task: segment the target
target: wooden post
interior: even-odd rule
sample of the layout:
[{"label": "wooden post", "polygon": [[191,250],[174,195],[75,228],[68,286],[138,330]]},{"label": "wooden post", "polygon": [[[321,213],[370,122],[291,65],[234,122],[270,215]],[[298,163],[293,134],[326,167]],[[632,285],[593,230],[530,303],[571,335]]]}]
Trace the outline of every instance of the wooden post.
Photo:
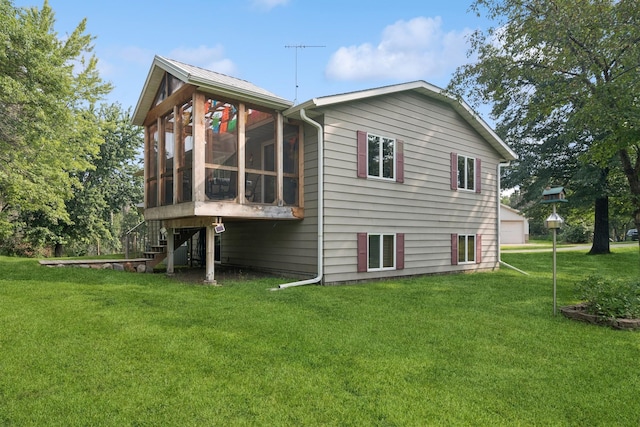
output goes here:
[{"label": "wooden post", "polygon": [[237,185],[237,201],[241,204],[245,204],[246,200],[245,197],[246,186],[245,163],[246,147],[245,143],[246,129],[246,107],[244,103],[240,103],[238,107],[238,117],[237,124],[238,122],[237,159],[238,170],[237,177],[238,180]]},{"label": "wooden post", "polygon": [[178,181],[178,169],[182,163],[183,144],[182,133],[182,116],[179,108],[176,104],[173,109],[174,120],[173,129],[174,136],[173,137],[174,146],[173,153],[173,168],[172,173],[173,179],[172,181],[173,189],[172,193],[174,197],[170,204],[176,204],[182,199],[181,192],[183,183]]},{"label": "wooden post", "polygon": [[151,142],[150,127],[151,126],[147,125],[144,131],[144,159],[143,163],[144,171],[144,193],[143,206],[145,209],[149,207],[148,205],[149,195],[148,196],[149,188],[149,184],[150,168],[149,164],[150,160],[150,156],[149,154],[151,150],[150,146]]},{"label": "wooden post", "polygon": [[204,283],[214,285],[218,284],[215,279],[215,229],[213,225],[209,224],[206,228],[206,273]]},{"label": "wooden post", "polygon": [[174,251],[175,247],[174,232],[175,228],[169,228],[167,231],[166,241],[167,239],[167,258],[166,265],[167,263],[166,275],[174,275]]},{"label": "wooden post", "polygon": [[276,169],[277,195],[276,197],[278,206],[284,206],[283,174],[283,157],[284,145],[283,141],[284,123],[282,112],[277,112],[276,119],[276,139],[275,143],[276,163]]},{"label": "wooden post", "polygon": [[193,158],[192,181],[192,201],[197,202],[205,201],[205,123],[204,111],[205,95],[197,91],[193,96],[193,104],[192,108],[193,120]]},{"label": "wooden post", "polygon": [[157,130],[158,134],[158,140],[156,166],[156,206],[162,206],[163,196],[163,187],[164,183],[162,179],[162,175],[164,168],[164,158],[165,154],[164,147],[164,130],[161,116],[159,116],[156,121]]}]

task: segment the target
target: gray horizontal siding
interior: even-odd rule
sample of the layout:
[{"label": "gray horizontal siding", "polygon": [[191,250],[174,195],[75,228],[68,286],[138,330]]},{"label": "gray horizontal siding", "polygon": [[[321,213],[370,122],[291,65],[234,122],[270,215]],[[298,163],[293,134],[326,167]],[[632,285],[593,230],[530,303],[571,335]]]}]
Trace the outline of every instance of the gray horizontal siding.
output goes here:
[{"label": "gray horizontal siding", "polygon": [[317,152],[316,133],[306,130],[304,138],[304,209],[305,219],[297,221],[257,221],[229,222],[226,226],[226,230],[222,237],[221,255],[223,263],[243,266],[270,271],[287,272],[297,275],[315,275],[317,271],[317,211],[318,207],[317,186]]},{"label": "gray horizontal siding", "polygon": [[[436,273],[495,267],[497,263],[497,201],[496,194],[498,153],[448,106],[413,93],[405,93],[372,99],[354,104],[342,104],[325,113],[325,236],[325,278],[327,282],[351,281],[379,277]],[[371,179],[358,179],[356,175],[356,130],[360,130],[404,140],[405,182],[400,183]],[[405,233],[405,269],[398,271],[356,273],[357,249],[357,232]],[[482,160],[482,193],[450,190],[450,155],[452,151]],[[483,259],[480,265],[450,265],[450,233],[483,234]]]}]

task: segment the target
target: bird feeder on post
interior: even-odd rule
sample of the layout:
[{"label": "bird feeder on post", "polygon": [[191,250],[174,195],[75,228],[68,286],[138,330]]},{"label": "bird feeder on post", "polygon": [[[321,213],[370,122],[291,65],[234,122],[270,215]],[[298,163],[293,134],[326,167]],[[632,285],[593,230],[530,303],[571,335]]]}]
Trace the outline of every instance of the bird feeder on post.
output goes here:
[{"label": "bird feeder on post", "polygon": [[563,220],[556,212],[556,203],[567,203],[566,194],[563,187],[556,187],[552,188],[548,187],[543,192],[543,199],[540,203],[547,204],[552,204],[553,208],[553,213],[544,221],[545,227],[553,231],[553,313],[555,317],[557,311],[556,306],[556,242],[557,230],[561,228],[563,224]]}]

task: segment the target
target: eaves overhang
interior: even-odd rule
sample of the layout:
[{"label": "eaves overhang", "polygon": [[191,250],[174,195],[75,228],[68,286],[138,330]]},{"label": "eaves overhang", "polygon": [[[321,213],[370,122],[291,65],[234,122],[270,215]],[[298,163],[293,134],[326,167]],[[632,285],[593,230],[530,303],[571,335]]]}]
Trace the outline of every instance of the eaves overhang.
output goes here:
[{"label": "eaves overhang", "polygon": [[281,111],[291,107],[293,102],[278,96],[247,81],[159,56],[155,56],[132,117],[132,123],[136,125],[142,125],[149,110],[153,107],[153,103],[165,72],[169,73],[186,84],[192,85],[203,92],[229,98],[257,106]]},{"label": "eaves overhang", "polygon": [[412,91],[443,102],[449,105],[501,155],[503,161],[509,161],[516,160],[518,156],[465,101],[452,95],[440,88],[423,81],[415,81],[406,83],[322,97],[314,98],[283,111],[285,117],[300,119],[300,110],[304,109],[307,115],[314,116],[321,114],[322,109],[341,103],[357,101],[373,97],[408,91]]}]

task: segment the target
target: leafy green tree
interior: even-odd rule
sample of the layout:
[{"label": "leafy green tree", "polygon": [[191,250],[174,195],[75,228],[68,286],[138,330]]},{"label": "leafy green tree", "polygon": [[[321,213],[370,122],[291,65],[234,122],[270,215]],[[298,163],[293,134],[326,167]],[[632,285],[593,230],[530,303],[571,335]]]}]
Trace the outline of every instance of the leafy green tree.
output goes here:
[{"label": "leafy green tree", "polygon": [[[570,177],[573,186],[587,183],[576,178],[595,173],[597,185],[591,187],[596,210],[596,233],[603,229],[607,232],[604,252],[608,252],[608,226],[598,223],[603,211],[608,209],[609,185],[608,177],[611,167],[620,168],[627,181],[627,196],[632,203],[635,222],[640,227],[640,97],[640,82],[638,78],[640,51],[640,11],[635,0],[476,0],[471,8],[479,14],[484,13],[497,24],[485,31],[478,30],[471,38],[473,52],[478,54],[479,62],[461,67],[453,78],[450,89],[478,102],[493,103],[492,114],[498,121],[498,131],[522,158],[517,166],[538,178],[535,192],[539,198],[544,184],[565,183]],[[575,188],[576,191],[586,192],[586,188]]]},{"label": "leafy green tree", "polygon": [[72,195],[79,182],[77,173],[91,168],[90,159],[97,154],[102,141],[99,126],[89,109],[111,90],[111,86],[100,78],[97,69],[97,59],[92,54],[92,37],[85,33],[86,21],[82,21],[71,34],[60,37],[54,30],[54,13],[46,0],[41,8],[17,8],[8,0],[0,0],[0,239],[16,232],[16,221],[27,216],[38,216],[50,223],[69,223],[70,219],[65,203]]},{"label": "leafy green tree", "polygon": [[66,241],[82,242],[86,244],[97,241],[109,242],[110,249],[118,249],[119,235],[114,218],[143,200],[143,189],[142,176],[137,173],[141,170],[140,159],[135,158],[143,146],[143,134],[140,128],[131,124],[131,110],[123,111],[119,103],[111,105],[102,105],[96,115],[103,139],[99,153],[89,160],[93,167],[76,175],[81,185],[74,192],[73,198],[66,203],[72,224],[62,226],[61,241],[56,243],[61,244]]},{"label": "leafy green tree", "polygon": [[137,155],[143,144],[143,135],[140,128],[131,124],[130,110],[123,111],[119,104],[103,105],[95,112],[94,118],[100,130],[102,142],[97,153],[87,158],[90,165],[85,171],[76,172],[72,175],[78,183],[72,190],[72,197],[64,203],[69,217],[68,221],[52,221],[41,212],[29,212],[22,214],[25,225],[25,238],[35,246],[52,245],[56,256],[62,256],[64,247],[68,245],[74,248],[75,254],[98,253],[102,250],[112,252],[120,250],[121,224],[126,221],[123,216],[136,215],[135,205],[143,200],[142,176],[138,173],[141,169]]}]

